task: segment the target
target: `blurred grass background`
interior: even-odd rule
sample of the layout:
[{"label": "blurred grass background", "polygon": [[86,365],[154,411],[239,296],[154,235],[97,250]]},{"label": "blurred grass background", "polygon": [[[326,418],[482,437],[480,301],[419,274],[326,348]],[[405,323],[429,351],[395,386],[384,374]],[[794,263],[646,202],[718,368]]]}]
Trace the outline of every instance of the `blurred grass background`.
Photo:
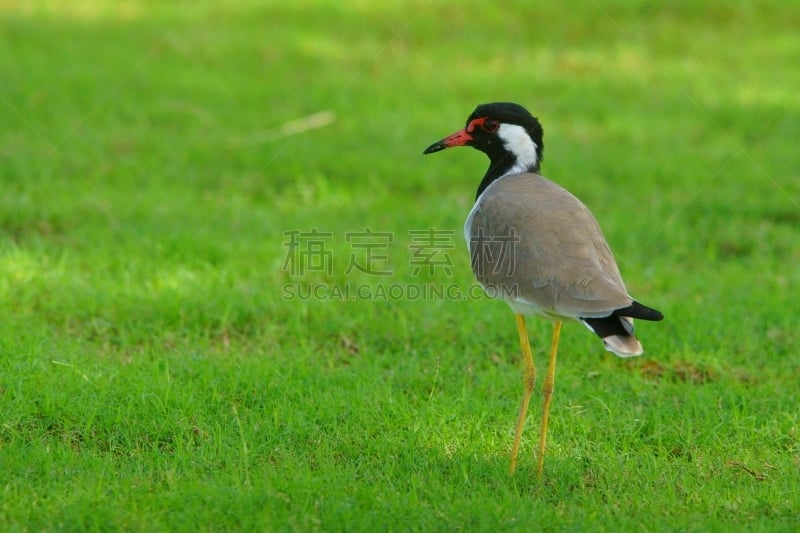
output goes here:
[{"label": "blurred grass background", "polygon": [[[110,2],[0,1],[0,413],[0,448],[6,473],[0,520],[12,529],[503,529],[790,530],[796,528],[800,470],[797,399],[800,234],[798,11],[795,2],[576,2],[572,4],[404,2]],[[471,285],[468,261],[459,234],[487,161],[471,149],[422,158],[424,147],[460,127],[476,104],[496,100],[518,101],[539,117],[545,128],[544,174],[574,192],[593,210],[609,239],[632,294],[667,314],[666,322],[640,326],[645,357],[623,361],[603,352],[597,340],[575,325],[564,329],[544,485],[532,477],[534,431],[527,432],[520,469],[513,479],[505,475],[521,382],[512,316],[504,304],[481,299],[319,301],[284,299],[287,283]],[[292,276],[286,269],[286,231],[328,231],[333,272]],[[410,266],[410,229],[454,231],[453,272],[419,277]],[[387,279],[345,272],[351,250],[345,234],[366,229],[392,233]],[[531,338],[541,368],[550,325],[531,320]],[[321,119],[319,127],[302,129],[309,117]],[[529,424],[538,427],[538,405]]]}]

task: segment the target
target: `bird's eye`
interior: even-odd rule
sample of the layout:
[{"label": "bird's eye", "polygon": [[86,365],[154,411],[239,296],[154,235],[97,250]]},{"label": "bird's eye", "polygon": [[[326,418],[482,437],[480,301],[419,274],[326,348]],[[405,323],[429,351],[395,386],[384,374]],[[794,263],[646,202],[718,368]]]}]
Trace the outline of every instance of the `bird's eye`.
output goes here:
[{"label": "bird's eye", "polygon": [[500,124],[499,121],[490,119],[485,119],[481,125],[483,130],[488,133],[494,133],[498,129]]}]

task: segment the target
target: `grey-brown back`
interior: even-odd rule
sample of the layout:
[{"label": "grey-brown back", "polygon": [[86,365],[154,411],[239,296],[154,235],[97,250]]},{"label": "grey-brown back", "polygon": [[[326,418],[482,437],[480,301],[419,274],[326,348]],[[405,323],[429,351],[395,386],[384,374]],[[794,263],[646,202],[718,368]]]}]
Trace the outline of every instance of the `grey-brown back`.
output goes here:
[{"label": "grey-brown back", "polygon": [[613,310],[629,306],[634,301],[628,294],[612,253],[595,218],[585,205],[567,190],[537,174],[523,173],[501,178],[491,184],[479,198],[468,218],[464,233],[468,237],[473,271],[481,284],[490,292],[512,302],[529,305],[542,314],[567,318],[607,316]]}]

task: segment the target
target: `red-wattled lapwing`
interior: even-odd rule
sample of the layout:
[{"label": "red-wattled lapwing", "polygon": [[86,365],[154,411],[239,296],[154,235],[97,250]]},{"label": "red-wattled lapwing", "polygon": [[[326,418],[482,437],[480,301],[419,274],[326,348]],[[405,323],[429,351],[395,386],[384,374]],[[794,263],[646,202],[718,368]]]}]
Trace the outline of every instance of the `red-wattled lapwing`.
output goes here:
[{"label": "red-wattled lapwing", "polygon": [[581,322],[602,339],[606,349],[622,357],[642,354],[642,346],[634,335],[633,318],[656,321],[664,318],[660,312],[640,304],[628,294],[612,253],[597,222],[587,207],[568,191],[538,174],[543,152],[543,131],[539,121],[521,106],[511,103],[492,103],[478,106],[468,119],[465,128],[429,146],[423,153],[431,153],[455,146],[471,146],[485,153],[490,158],[490,165],[477,190],[476,201],[467,218],[464,229],[474,274],[489,295],[505,300],[514,311],[525,366],[523,399],[517,420],[509,473],[514,473],[523,426],[536,375],[523,315],[544,317],[555,320],[547,374],[543,387],[544,403],[538,453],[537,476],[541,478],[550,405],[554,382],[555,364],[562,321],[569,319]]}]

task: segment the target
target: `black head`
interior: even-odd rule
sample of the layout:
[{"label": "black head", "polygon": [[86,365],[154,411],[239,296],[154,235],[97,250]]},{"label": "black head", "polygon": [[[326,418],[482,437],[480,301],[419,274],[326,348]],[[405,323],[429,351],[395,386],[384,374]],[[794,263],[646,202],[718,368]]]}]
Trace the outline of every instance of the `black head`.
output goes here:
[{"label": "black head", "polygon": [[423,153],[432,153],[454,146],[471,146],[487,154],[490,160],[490,166],[478,190],[478,195],[494,180],[506,175],[524,172],[538,172],[543,156],[543,130],[539,121],[520,105],[506,101],[479,105],[468,118],[464,129],[460,130],[428,147]]},{"label": "black head", "polygon": [[[490,124],[497,122],[504,124],[517,125],[522,127],[527,132],[531,139],[542,152],[543,146],[543,130],[541,125],[536,117],[532,116],[528,110],[518,104],[507,102],[497,102],[499,103],[482,104],[476,107],[476,108],[467,120],[467,127],[472,122],[485,117]],[[491,142],[493,138],[489,137],[486,141]]]}]

